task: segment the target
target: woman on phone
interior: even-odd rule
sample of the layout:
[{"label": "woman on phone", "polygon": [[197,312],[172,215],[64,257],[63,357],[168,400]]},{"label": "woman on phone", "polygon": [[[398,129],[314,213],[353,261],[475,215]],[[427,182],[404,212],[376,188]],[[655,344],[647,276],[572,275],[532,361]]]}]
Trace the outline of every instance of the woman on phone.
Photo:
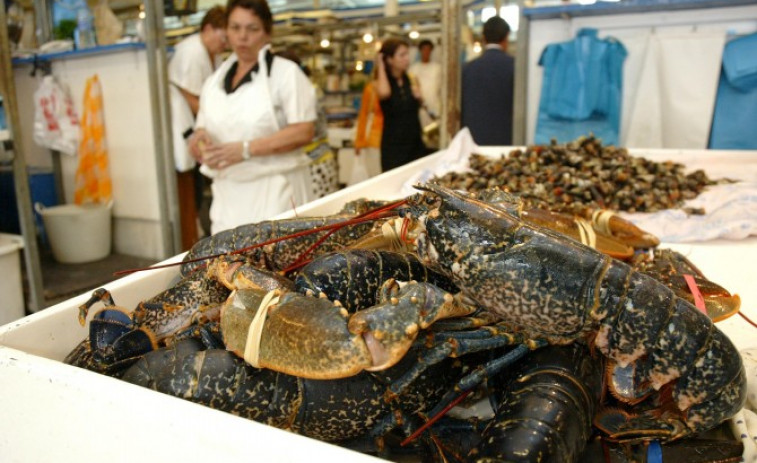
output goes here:
[{"label": "woman on phone", "polygon": [[377,73],[374,85],[380,101],[380,105],[384,118],[384,124],[381,141],[381,163],[383,172],[416,160],[426,154],[426,148],[422,140],[422,131],[418,113],[422,100],[421,91],[417,80],[407,72],[410,64],[409,51],[409,44],[400,38],[389,38],[384,41],[376,59]]}]

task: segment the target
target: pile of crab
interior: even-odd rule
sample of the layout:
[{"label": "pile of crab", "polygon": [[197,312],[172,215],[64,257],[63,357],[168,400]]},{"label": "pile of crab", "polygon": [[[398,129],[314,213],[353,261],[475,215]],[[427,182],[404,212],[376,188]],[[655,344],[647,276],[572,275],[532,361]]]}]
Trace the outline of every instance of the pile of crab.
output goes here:
[{"label": "pile of crab", "polygon": [[[739,311],[739,298],[708,280],[684,256],[657,248],[658,240],[615,215],[598,213],[594,224],[542,210],[524,210],[518,198],[496,189],[474,195],[431,184],[417,186],[421,193],[394,203],[357,201],[335,216],[260,222],[219,233],[196,243],[183,262],[180,282],[132,310],[118,307],[105,289],[98,289],[79,312],[83,324],[90,308],[100,301],[105,305],[90,321],[90,334],[64,361],[263,423],[389,458],[400,449],[409,448],[442,461],[578,461],[593,435],[606,442],[643,447],[654,441],[666,444],[713,428],[736,413],[744,404],[746,382],[740,357],[731,341],[712,323]],[[476,397],[491,403],[490,415],[469,419],[444,414],[458,402]],[[705,300],[698,309],[682,275],[692,275]]]}]

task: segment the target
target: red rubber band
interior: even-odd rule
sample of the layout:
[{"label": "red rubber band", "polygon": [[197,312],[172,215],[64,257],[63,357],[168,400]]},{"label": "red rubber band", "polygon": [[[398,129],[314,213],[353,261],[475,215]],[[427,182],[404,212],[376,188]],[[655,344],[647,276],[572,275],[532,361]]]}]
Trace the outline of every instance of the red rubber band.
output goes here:
[{"label": "red rubber band", "polygon": [[689,274],[684,274],[683,276],[694,298],[695,306],[707,316],[707,312],[704,299],[695,281],[693,276]]}]

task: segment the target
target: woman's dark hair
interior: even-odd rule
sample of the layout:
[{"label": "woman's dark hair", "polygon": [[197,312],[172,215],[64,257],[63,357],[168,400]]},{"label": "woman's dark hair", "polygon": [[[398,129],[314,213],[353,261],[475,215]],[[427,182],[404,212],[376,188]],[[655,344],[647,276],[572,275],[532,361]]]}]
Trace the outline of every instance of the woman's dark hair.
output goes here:
[{"label": "woman's dark hair", "polygon": [[409,48],[409,43],[403,39],[397,38],[391,37],[393,38],[388,38],[383,41],[380,51],[383,55],[384,61],[390,57],[394,57],[398,49],[402,46]]},{"label": "woman's dark hair", "polygon": [[226,11],[224,7],[220,5],[216,5],[208,10],[203,17],[202,22],[201,20],[200,30],[204,29],[206,25],[210,25],[214,29],[223,29],[226,27],[227,19]]},{"label": "woman's dark hair", "polygon": [[267,34],[272,34],[273,20],[271,11],[266,0],[229,0],[226,8],[227,20],[234,8],[243,8],[251,11],[262,20],[264,29]]}]

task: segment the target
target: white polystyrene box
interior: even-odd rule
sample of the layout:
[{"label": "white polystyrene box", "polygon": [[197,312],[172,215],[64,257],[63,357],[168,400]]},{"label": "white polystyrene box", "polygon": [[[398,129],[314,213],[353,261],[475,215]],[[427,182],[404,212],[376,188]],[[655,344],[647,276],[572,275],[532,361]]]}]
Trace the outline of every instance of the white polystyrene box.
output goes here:
[{"label": "white polystyrene box", "polygon": [[[86,329],[78,325],[76,308],[90,296],[86,293],[0,328],[0,408],[5,419],[0,420],[0,452],[3,462],[92,461],[108,454],[109,461],[132,461],[137,458],[149,461],[235,461],[296,462],[313,460],[337,462],[379,461],[371,457],[260,424],[94,373],[66,365],[61,362],[67,353],[87,335]],[[688,257],[710,278],[742,297],[742,311],[753,319],[757,319],[757,289],[753,282],[753,263],[757,261],[757,236],[745,240],[670,245]],[[397,199],[404,181],[420,170],[434,165],[442,153],[437,153],[315,201],[278,217],[334,214],[345,202],[363,197],[379,199]],[[657,150],[634,153],[656,160],[670,159],[687,164],[691,168],[704,168],[711,177],[730,176],[737,178],[752,175],[757,179],[757,153],[724,153]],[[179,271],[175,267],[130,275],[107,285],[119,305],[130,307],[166,288],[175,281]],[[740,349],[757,346],[754,330],[737,315],[717,324]],[[483,154],[497,155],[509,152],[507,147],[480,148]],[[166,262],[181,261],[181,254]]]},{"label": "white polystyrene box", "polygon": [[20,252],[23,248],[24,242],[22,236],[3,233],[0,233],[0,284],[0,294],[2,294],[2,304],[0,304],[0,325],[5,324],[25,316],[25,307],[22,280]]}]

